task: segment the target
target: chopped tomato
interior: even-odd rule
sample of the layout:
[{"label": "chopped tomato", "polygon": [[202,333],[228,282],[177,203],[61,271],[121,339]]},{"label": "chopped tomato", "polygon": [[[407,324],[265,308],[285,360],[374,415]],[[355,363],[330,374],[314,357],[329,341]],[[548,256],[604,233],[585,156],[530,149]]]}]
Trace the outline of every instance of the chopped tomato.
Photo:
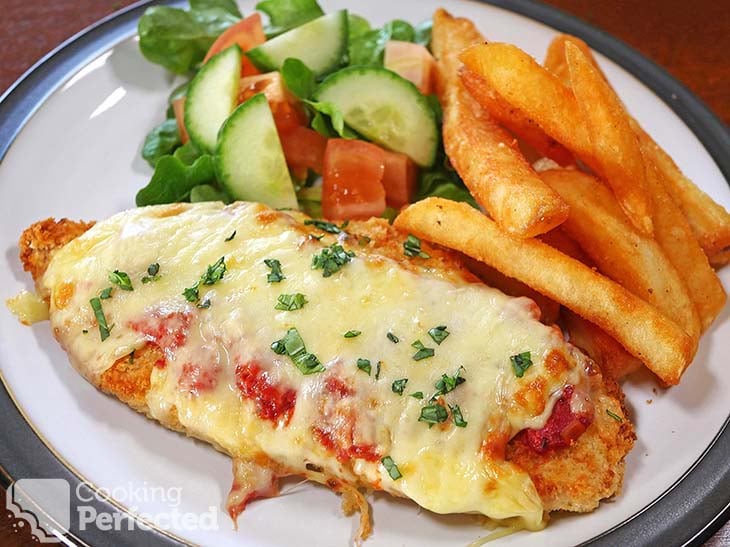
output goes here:
[{"label": "chopped tomato", "polygon": [[397,209],[411,202],[412,197],[415,190],[416,182],[417,170],[413,161],[405,155],[400,153],[388,151],[384,151],[385,155],[385,168],[382,183],[386,193],[386,201],[387,205]]},{"label": "chopped tomato", "polygon": [[[259,13],[254,13],[230,27],[219,36],[209,49],[203,61],[205,63],[216,54],[236,44],[245,52],[265,42],[266,38]],[[260,73],[247,57],[243,55],[242,60],[241,75],[243,76],[259,74]]]},{"label": "chopped tomato", "polygon": [[303,172],[306,178],[306,172],[308,168],[319,174],[323,174],[323,168],[324,158],[327,141],[325,137],[313,130],[302,126],[297,126],[292,129],[284,131],[279,130],[281,143],[288,166],[296,172]]},{"label": "chopped tomato", "polygon": [[372,216],[380,216],[385,210],[385,192],[382,182],[385,166],[385,152],[376,145],[359,140],[329,139],[325,151],[322,196],[322,205],[324,217],[332,219],[345,219],[368,218]]},{"label": "chopped tomato", "polygon": [[423,94],[430,94],[432,90],[432,83],[435,65],[434,59],[428,50],[422,45],[407,42],[391,40],[386,43],[384,55],[384,66],[415,84]]},{"label": "chopped tomato", "polygon": [[308,120],[306,115],[296,99],[286,90],[279,72],[271,72],[269,73],[245,77],[240,80],[238,103],[242,103],[259,93],[263,93],[269,102],[277,128],[280,134],[294,128],[306,125]]},{"label": "chopped tomato", "polygon": [[172,105],[178,129],[182,144],[186,144],[188,142],[189,138],[186,128],[184,124],[184,108],[186,97],[181,97],[173,101]]}]

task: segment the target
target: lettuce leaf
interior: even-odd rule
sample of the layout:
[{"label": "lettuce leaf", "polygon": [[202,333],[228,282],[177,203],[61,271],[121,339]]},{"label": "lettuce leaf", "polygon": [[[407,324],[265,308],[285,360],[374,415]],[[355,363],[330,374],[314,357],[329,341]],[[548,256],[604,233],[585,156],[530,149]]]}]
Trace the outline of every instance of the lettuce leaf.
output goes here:
[{"label": "lettuce leaf", "polygon": [[427,171],[422,171],[419,175],[415,201],[423,199],[427,197],[440,197],[451,200],[465,202],[478,209],[478,205],[475,200],[458,175],[445,161],[441,167]]},{"label": "lettuce leaf", "polygon": [[173,203],[187,200],[192,189],[199,185],[215,181],[215,174],[213,157],[206,154],[200,155],[191,143],[187,144],[177,149],[174,154],[162,156],[157,160],[154,173],[147,186],[139,190],[136,196],[136,202],[137,206]]},{"label": "lettuce leaf", "polygon": [[167,119],[151,130],[147,135],[144,142],[142,150],[142,156],[153,168],[161,157],[171,154],[180,146],[181,142],[176,121],[175,119]]},{"label": "lettuce leaf", "polygon": [[269,24],[265,29],[267,38],[271,38],[310,21],[324,15],[324,12],[315,0],[264,0],[256,4],[256,9],[261,11],[267,14],[269,18]]},{"label": "lettuce leaf", "polygon": [[416,38],[416,32],[413,26],[405,21],[397,19],[385,24],[382,28],[372,30],[349,36],[348,41],[349,65],[378,66],[383,66],[383,56],[386,43],[391,40],[414,42]]},{"label": "lettuce leaf", "polygon": [[166,6],[154,6],[147,9],[138,22],[139,46],[142,53],[149,61],[158,64],[175,73],[184,74],[195,68],[202,60],[215,39],[225,30],[240,19],[240,13],[235,7],[235,13],[231,6],[232,2],[221,0],[192,0],[190,11]]}]

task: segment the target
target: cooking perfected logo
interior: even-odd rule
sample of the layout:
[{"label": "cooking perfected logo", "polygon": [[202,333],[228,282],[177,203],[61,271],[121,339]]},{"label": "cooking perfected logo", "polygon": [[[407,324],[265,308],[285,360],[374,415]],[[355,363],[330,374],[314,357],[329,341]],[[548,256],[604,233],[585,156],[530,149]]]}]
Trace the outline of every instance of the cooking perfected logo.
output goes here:
[{"label": "cooking perfected logo", "polygon": [[57,543],[61,541],[60,537],[70,529],[71,505],[71,496],[70,487],[67,481],[62,479],[21,479],[11,484],[6,493],[6,509],[12,513],[15,517],[29,526],[32,534],[40,543]]},{"label": "cooking perfected logo", "polygon": [[[73,490],[65,479],[20,479],[10,485],[6,493],[6,509],[11,512],[18,521],[18,526],[28,525],[32,534],[39,543],[52,543],[67,542],[63,536],[72,528],[81,532],[92,528],[103,532],[159,529],[176,533],[194,530],[214,530],[219,528],[219,508],[211,506],[200,512],[181,512],[182,488],[154,486],[146,482],[128,483],[111,488],[94,488],[86,482],[80,482]],[[123,506],[125,511],[103,502],[115,502]]]}]

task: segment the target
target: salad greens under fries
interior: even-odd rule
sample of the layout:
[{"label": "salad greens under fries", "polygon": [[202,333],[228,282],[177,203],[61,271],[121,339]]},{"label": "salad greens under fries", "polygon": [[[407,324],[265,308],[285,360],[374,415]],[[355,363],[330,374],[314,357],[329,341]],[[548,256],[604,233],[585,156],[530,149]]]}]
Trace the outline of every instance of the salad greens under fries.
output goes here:
[{"label": "salad greens under fries", "polygon": [[[277,208],[301,208],[312,215],[333,218],[392,216],[395,209],[428,195],[475,203],[446,158],[440,138],[441,110],[433,91],[434,61],[429,49],[431,21],[415,25],[397,19],[373,29],[368,21],[343,9],[326,15],[315,0],[263,0],[256,5],[257,11],[244,18],[234,0],[190,0],[190,10],[162,6],[150,7],[139,21],[140,49],[147,59],[189,79],[170,94],[167,118],[147,135],[141,155],[155,168],[152,179],[136,196],[138,206],[183,201],[239,200],[258,201]],[[269,17],[265,27],[260,12]]]}]

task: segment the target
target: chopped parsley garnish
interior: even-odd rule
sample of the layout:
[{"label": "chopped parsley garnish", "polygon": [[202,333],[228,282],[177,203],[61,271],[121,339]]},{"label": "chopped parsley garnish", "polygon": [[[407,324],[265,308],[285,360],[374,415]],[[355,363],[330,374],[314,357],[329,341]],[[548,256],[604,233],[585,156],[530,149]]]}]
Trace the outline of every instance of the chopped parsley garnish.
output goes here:
[{"label": "chopped parsley garnish", "polygon": [[420,340],[417,340],[410,345],[418,351],[412,356],[413,360],[417,361],[434,356],[435,352],[433,348],[429,348],[424,346]]},{"label": "chopped parsley garnish", "polygon": [[120,289],[128,291],[132,291],[133,287],[130,279],[127,273],[116,270],[109,274],[108,278],[111,283],[117,285]]},{"label": "chopped parsley garnish", "polygon": [[410,396],[416,399],[420,399],[419,400],[423,399],[424,395],[422,391],[418,391],[410,394]]},{"label": "chopped parsley garnish", "polygon": [[220,281],[227,269],[225,264],[224,257],[220,257],[213,265],[209,265],[205,273],[201,278],[202,284],[207,285],[212,285]]},{"label": "chopped parsley garnish", "polygon": [[336,243],[322,249],[320,253],[313,256],[312,261],[312,269],[323,269],[323,277],[328,277],[339,270],[345,265],[350,262],[355,253],[351,251],[347,251],[340,245]]},{"label": "chopped parsley garnish", "polygon": [[200,309],[206,309],[210,308],[211,304],[211,300],[207,297],[205,300],[199,303],[198,303],[196,307]]},{"label": "chopped parsley garnish", "polygon": [[184,289],[183,293],[182,293],[188,302],[197,302],[199,299],[199,295],[198,282],[192,287]]},{"label": "chopped parsley garnish", "polygon": [[90,304],[94,313],[99,329],[100,333],[101,341],[103,341],[109,337],[111,329],[114,327],[112,326],[108,326],[105,315],[103,311],[101,301],[98,297],[95,297],[90,300]]},{"label": "chopped parsley garnish", "polygon": [[421,242],[419,238],[411,234],[409,234],[406,240],[403,244],[404,254],[409,257],[418,257],[426,259],[431,256],[425,252],[421,250]]},{"label": "chopped parsley garnish", "polygon": [[111,298],[112,293],[113,289],[112,287],[107,287],[100,292],[99,297],[101,299],[107,299]]},{"label": "chopped parsley garnish", "polygon": [[463,428],[467,426],[468,422],[464,420],[461,410],[459,406],[455,404],[456,405],[449,405],[454,423],[457,427],[461,427]]},{"label": "chopped parsley garnish", "polygon": [[442,374],[441,378],[435,383],[436,391],[430,400],[434,400],[440,396],[450,392],[466,381],[461,375],[464,370],[461,366],[453,377],[446,374]]},{"label": "chopped parsley garnish", "polygon": [[357,330],[349,330],[344,334],[344,338],[354,338],[360,335],[361,333],[361,331]]},{"label": "chopped parsley garnish", "polygon": [[606,411],[607,415],[616,421],[620,423],[623,422],[623,419],[618,415],[613,412],[609,409],[606,409]]},{"label": "chopped parsley garnish", "polygon": [[386,335],[389,340],[394,343],[399,343],[399,338],[392,333],[393,332],[388,332],[387,335]]},{"label": "chopped parsley garnish", "polygon": [[439,345],[450,335],[445,325],[440,325],[429,330],[428,333],[435,343]]},{"label": "chopped parsley garnish", "polygon": [[382,457],[381,462],[391,478],[391,479],[396,480],[400,479],[402,476],[397,466],[393,460],[390,456],[387,456],[383,458]]},{"label": "chopped parsley garnish", "polygon": [[514,373],[518,378],[522,378],[526,370],[533,364],[531,360],[531,353],[528,351],[510,357]]},{"label": "chopped parsley garnish", "polygon": [[279,260],[275,259],[265,259],[264,264],[272,270],[267,276],[267,281],[270,283],[277,283],[287,278],[283,274],[281,268],[281,264]]},{"label": "chopped parsley garnish", "polygon": [[234,239],[236,235],[237,231],[235,230],[223,241],[228,242]]},{"label": "chopped parsley garnish", "polygon": [[440,404],[430,404],[422,407],[420,416],[418,421],[429,423],[429,426],[447,421],[448,416],[448,412],[445,407]]},{"label": "chopped parsley garnish", "polygon": [[82,333],[84,334],[88,334],[89,330],[88,332],[88,329],[82,329]]},{"label": "chopped parsley garnish", "polygon": [[408,382],[408,378],[401,378],[403,379],[398,379],[392,382],[391,388],[393,392],[402,395],[406,386]]},{"label": "chopped parsley garnish", "polygon": [[291,311],[300,309],[308,302],[304,294],[298,293],[293,294],[283,294],[279,295],[277,303],[274,308],[278,310]]},{"label": "chopped parsley garnish", "polygon": [[203,285],[213,285],[221,280],[226,271],[226,267],[224,257],[222,257],[213,264],[208,266],[205,273],[201,277],[193,286],[185,289],[182,294],[188,302],[196,302],[200,299],[199,288],[202,282]]},{"label": "chopped parsley garnish", "polygon": [[338,234],[342,232],[344,228],[347,224],[346,223],[339,227],[333,223],[321,220],[316,219],[304,220],[304,225],[312,225],[321,230],[328,233],[334,234]]},{"label": "chopped parsley garnish", "polygon": [[378,361],[376,365],[374,377],[377,381],[378,380],[380,375],[382,362],[380,361]]},{"label": "chopped parsley garnish", "polygon": [[282,339],[275,341],[270,347],[276,354],[289,356],[294,364],[303,374],[307,375],[324,371],[325,369],[318,359],[314,354],[308,352],[302,339],[296,328],[290,328]]},{"label": "chopped parsley garnish", "polygon": [[153,263],[148,266],[147,271],[147,275],[142,278],[141,283],[146,284],[150,282],[156,281],[161,277],[158,275],[160,267],[158,263]]},{"label": "chopped parsley garnish", "polygon": [[362,371],[367,373],[369,376],[371,373],[371,364],[370,360],[362,358],[358,358],[357,361],[357,368]]}]

